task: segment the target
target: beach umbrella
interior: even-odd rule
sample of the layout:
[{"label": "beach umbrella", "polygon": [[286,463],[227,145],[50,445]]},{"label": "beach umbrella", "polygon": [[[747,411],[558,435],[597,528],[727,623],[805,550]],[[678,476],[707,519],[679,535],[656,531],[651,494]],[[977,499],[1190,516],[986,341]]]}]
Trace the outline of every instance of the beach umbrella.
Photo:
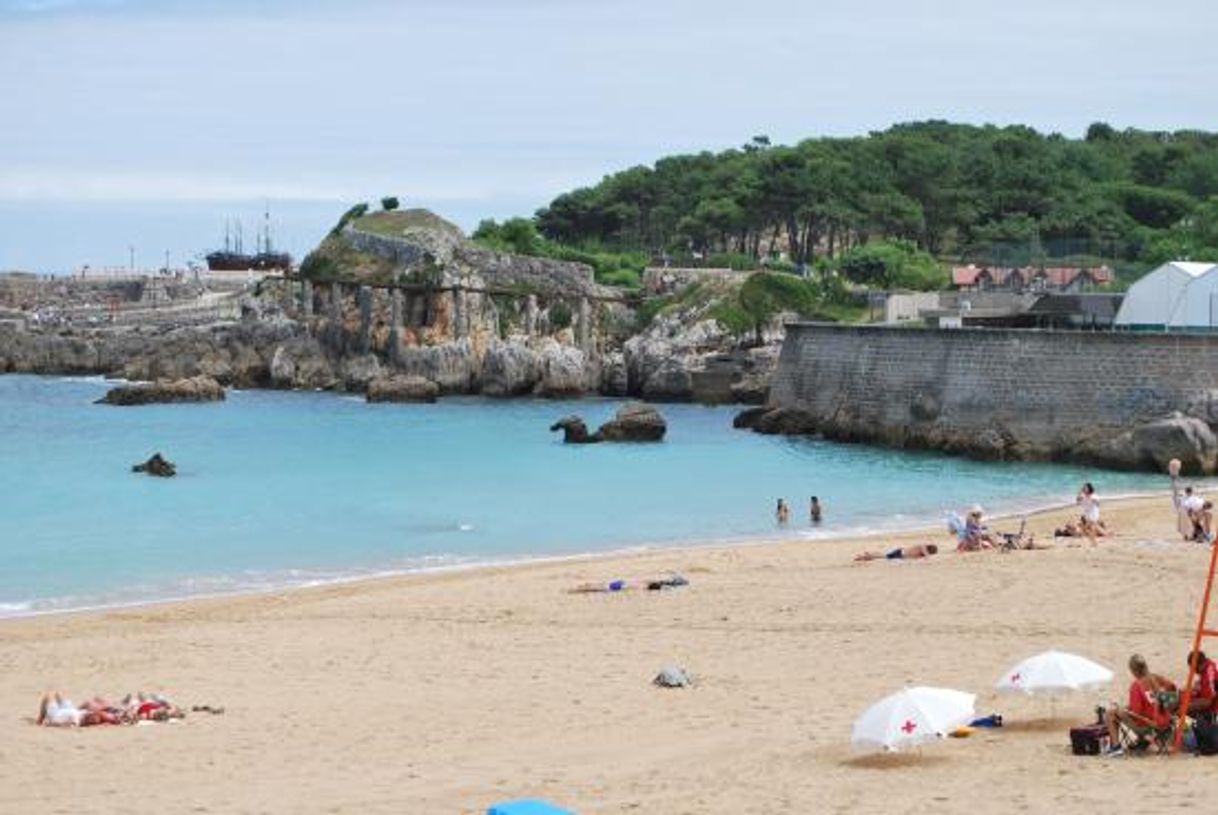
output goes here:
[{"label": "beach umbrella", "polygon": [[942,737],[973,720],[975,695],[951,689],[924,687],[911,687],[893,694],[872,705],[854,723],[851,742],[856,749],[869,750],[900,750]]},{"label": "beach umbrella", "polygon": [[1003,693],[1020,693],[1039,696],[1055,696],[1077,691],[1097,688],[1112,682],[1114,675],[1112,671],[1086,658],[1069,653],[1051,650],[1024,660],[1010,668],[996,684],[996,689]]}]

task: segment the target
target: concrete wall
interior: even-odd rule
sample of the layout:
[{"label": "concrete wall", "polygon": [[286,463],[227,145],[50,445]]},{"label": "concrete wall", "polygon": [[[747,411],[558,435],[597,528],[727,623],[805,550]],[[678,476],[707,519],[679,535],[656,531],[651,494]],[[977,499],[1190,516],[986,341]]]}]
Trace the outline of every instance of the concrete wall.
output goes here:
[{"label": "concrete wall", "polygon": [[771,404],[805,410],[828,436],[972,452],[993,445],[996,456],[1032,458],[1080,458],[1075,449],[1098,443],[1132,427],[1178,410],[1212,423],[1218,420],[1218,337],[1208,336],[972,329],[946,331],[811,324],[790,325],[771,387]]}]

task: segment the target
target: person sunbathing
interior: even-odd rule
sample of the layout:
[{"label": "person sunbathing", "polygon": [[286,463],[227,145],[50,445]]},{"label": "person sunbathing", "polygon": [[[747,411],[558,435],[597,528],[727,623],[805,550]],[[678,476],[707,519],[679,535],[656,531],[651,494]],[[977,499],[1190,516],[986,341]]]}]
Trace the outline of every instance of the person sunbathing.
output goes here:
[{"label": "person sunbathing", "polygon": [[89,700],[79,707],[75,705],[59,692],[48,692],[41,698],[36,724],[43,726],[58,727],[78,727],[102,725],[115,725],[124,723],[123,717],[118,709],[99,697]]},{"label": "person sunbathing", "polygon": [[1110,743],[1109,754],[1118,754],[1122,752],[1120,745],[1120,725],[1124,724],[1140,735],[1163,731],[1170,727],[1174,711],[1164,704],[1164,694],[1176,691],[1176,686],[1169,680],[1150,671],[1146,659],[1137,653],[1130,657],[1128,666],[1133,679],[1129,687],[1128,705],[1124,708],[1114,701],[1103,717],[1108,728]]},{"label": "person sunbathing", "polygon": [[146,694],[141,691],[134,694],[129,694],[123,701],[124,709],[133,721],[166,721],[170,719],[178,719],[186,717],[184,711],[159,694]]},{"label": "person sunbathing", "polygon": [[586,582],[568,590],[568,593],[614,593],[637,589],[644,589],[652,591],[689,586],[689,581],[681,575],[675,574],[664,578],[626,579],[618,579],[606,583]]},{"label": "person sunbathing", "polygon": [[938,546],[934,544],[918,544],[894,549],[887,552],[881,552],[865,551],[855,556],[854,560],[858,562],[864,562],[881,559],[898,560],[908,560],[925,558],[938,553]]}]

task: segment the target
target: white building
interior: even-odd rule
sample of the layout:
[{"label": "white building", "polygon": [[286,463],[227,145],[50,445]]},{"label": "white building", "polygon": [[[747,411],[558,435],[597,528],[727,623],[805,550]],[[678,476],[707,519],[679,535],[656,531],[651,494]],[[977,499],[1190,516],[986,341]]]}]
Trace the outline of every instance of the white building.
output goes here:
[{"label": "white building", "polygon": [[1163,330],[1218,329],[1218,264],[1176,261],[1161,265],[1138,280],[1129,288],[1114,322],[1115,328],[1133,330]]}]

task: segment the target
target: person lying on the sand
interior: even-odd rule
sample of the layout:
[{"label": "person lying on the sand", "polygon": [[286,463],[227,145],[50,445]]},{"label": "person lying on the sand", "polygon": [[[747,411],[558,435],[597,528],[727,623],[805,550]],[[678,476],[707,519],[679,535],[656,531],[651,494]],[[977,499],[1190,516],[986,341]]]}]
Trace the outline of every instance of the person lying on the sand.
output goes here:
[{"label": "person lying on the sand", "polygon": [[938,546],[934,544],[918,544],[894,549],[886,552],[865,551],[853,557],[855,561],[863,562],[881,559],[896,560],[908,560],[925,558],[938,553]]},{"label": "person lying on the sand", "polygon": [[184,718],[186,713],[160,694],[146,694],[141,691],[134,694],[129,694],[123,701],[124,707],[133,720],[156,721],[163,721]]},{"label": "person lying on the sand", "polygon": [[664,578],[628,579],[618,579],[606,583],[586,582],[568,590],[568,593],[615,593],[629,590],[642,589],[653,591],[687,586],[690,582],[678,573]]},{"label": "person lying on the sand", "polygon": [[1092,525],[1083,518],[1071,521],[1054,530],[1054,537],[1087,538],[1093,540],[1097,538],[1110,536],[1112,532],[1103,520],[1099,521]]},{"label": "person lying on the sand", "polygon": [[59,692],[47,692],[41,699],[36,724],[43,726],[58,727],[81,727],[107,724],[114,725],[125,723],[122,711],[99,697],[90,700],[78,707]]}]

